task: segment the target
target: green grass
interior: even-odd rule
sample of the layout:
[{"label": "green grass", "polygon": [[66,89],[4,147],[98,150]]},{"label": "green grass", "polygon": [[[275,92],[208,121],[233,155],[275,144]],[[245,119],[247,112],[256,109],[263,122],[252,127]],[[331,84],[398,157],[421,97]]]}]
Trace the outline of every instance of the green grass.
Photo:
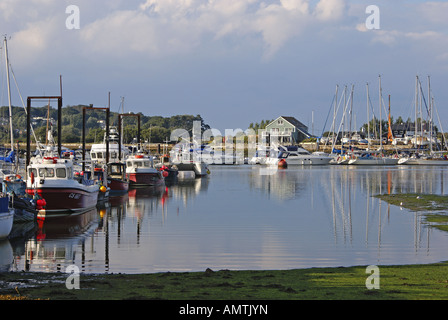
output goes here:
[{"label": "green grass", "polygon": [[382,195],[377,195],[376,197],[393,205],[399,206],[415,212],[420,212],[424,215],[425,219],[429,226],[444,231],[448,231],[448,196],[425,194],[386,194]]},{"label": "green grass", "polygon": [[259,300],[392,300],[396,299],[425,300],[448,299],[448,262],[426,265],[380,266],[380,288],[368,290],[365,283],[370,273],[366,273],[366,266],[330,268],[317,268],[290,270],[262,271],[231,271],[227,270],[184,273],[128,274],[106,274],[96,275],[80,274],[80,290],[66,288],[65,281],[67,274],[29,273],[14,273],[0,274],[0,280],[14,283],[19,288],[0,289],[0,294],[14,298],[62,300]]}]

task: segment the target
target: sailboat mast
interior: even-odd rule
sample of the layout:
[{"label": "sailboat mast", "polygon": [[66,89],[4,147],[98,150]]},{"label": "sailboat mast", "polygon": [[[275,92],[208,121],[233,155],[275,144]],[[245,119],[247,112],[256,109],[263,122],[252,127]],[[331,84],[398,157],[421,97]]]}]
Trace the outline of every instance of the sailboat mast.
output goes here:
[{"label": "sailboat mast", "polygon": [[9,114],[10,129],[10,133],[11,137],[10,136],[11,146],[11,151],[15,150],[14,149],[13,133],[12,118],[12,113],[11,94],[10,85],[9,66],[9,60],[7,46],[7,40],[5,35],[4,42],[5,53],[6,69],[7,80],[8,94]]},{"label": "sailboat mast", "polygon": [[417,128],[418,128],[417,124],[417,120],[418,114],[417,116],[418,110],[418,74],[416,77],[415,98],[415,126],[414,131],[415,143],[415,147],[417,147],[418,137],[418,133]]},{"label": "sailboat mast", "polygon": [[370,123],[369,106],[369,85],[367,82],[366,86],[367,94],[367,137],[368,149],[370,149]]},{"label": "sailboat mast", "polygon": [[433,151],[433,146],[432,142],[433,138],[433,119],[432,108],[431,99],[430,80],[430,76],[428,76],[428,94],[429,112],[429,128],[430,134],[429,132],[430,146],[430,152],[432,155]]},{"label": "sailboat mast", "polygon": [[380,118],[379,122],[380,136],[380,150],[382,153],[382,110],[381,112],[382,106],[382,96],[381,79],[381,74],[379,77],[379,110]]}]

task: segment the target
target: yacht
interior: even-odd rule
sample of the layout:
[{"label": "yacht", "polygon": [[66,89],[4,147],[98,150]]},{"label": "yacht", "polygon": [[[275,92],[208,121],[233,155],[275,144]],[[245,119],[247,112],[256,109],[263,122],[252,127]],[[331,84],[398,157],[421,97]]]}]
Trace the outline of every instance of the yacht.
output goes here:
[{"label": "yacht", "polygon": [[312,153],[300,147],[295,146],[285,147],[281,146],[279,149],[278,155],[274,157],[269,157],[265,160],[267,165],[277,165],[281,160],[285,160],[288,166],[291,165],[325,165],[329,164],[332,159],[329,155],[320,152],[316,153]]}]

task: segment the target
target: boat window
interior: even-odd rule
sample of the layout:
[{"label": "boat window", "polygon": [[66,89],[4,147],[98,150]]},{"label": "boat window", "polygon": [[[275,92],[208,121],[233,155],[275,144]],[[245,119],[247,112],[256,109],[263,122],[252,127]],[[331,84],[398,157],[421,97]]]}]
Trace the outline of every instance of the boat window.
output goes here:
[{"label": "boat window", "polygon": [[42,177],[54,177],[54,169],[52,168],[39,168],[39,176]]},{"label": "boat window", "polygon": [[37,169],[35,168],[31,168],[28,170],[28,174],[31,179],[31,171],[34,175],[34,177],[37,177]]},{"label": "boat window", "polygon": [[65,168],[56,168],[56,177],[59,178],[66,178],[66,172]]},{"label": "boat window", "polygon": [[138,167],[142,167],[142,162],[141,161],[137,161],[133,163],[136,165],[134,166]]},{"label": "boat window", "polygon": [[144,161],[144,166],[146,167],[150,167],[150,162],[148,161]]},{"label": "boat window", "polygon": [[91,158],[95,159],[96,157],[96,153],[94,152],[91,153]]},{"label": "boat window", "polygon": [[111,155],[111,159],[116,159],[117,157],[117,153],[115,152],[111,152],[110,155]]},{"label": "boat window", "polygon": [[127,161],[127,165],[128,167],[132,167],[132,161]]},{"label": "boat window", "polygon": [[98,152],[97,157],[98,159],[102,159],[103,157],[102,153],[100,152]]},{"label": "boat window", "polygon": [[114,174],[120,174],[121,172],[121,167],[119,166],[111,166],[110,169],[111,173]]}]

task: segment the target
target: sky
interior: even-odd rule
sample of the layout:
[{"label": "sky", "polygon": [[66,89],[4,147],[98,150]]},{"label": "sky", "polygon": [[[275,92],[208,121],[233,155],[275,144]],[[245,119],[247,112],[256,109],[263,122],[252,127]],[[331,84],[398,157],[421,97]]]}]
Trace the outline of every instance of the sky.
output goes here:
[{"label": "sky", "polygon": [[[367,82],[374,113],[379,117],[379,76],[385,104],[391,95],[392,117],[414,118],[415,80],[418,75],[427,96],[429,75],[431,92],[442,129],[448,128],[448,90],[444,89],[448,81],[448,3],[443,1],[371,0],[367,1],[325,0],[88,0],[0,0],[0,35],[7,35],[10,63],[22,96],[59,95],[59,77],[63,76],[63,105],[92,104],[96,107],[106,107],[111,93],[111,111],[120,112],[123,97],[125,112],[140,112],[149,116],[169,116],[181,114],[201,115],[206,123],[218,130],[248,128],[249,124],[283,116],[293,116],[309,127],[309,131],[318,135],[332,123],[332,108],[337,85],[340,100],[343,87],[353,87],[353,122],[359,127],[367,121]],[[12,85],[12,105],[21,105],[17,89]],[[6,89],[2,90],[0,105],[7,105]],[[371,5],[375,5],[378,11],[365,11]],[[2,71],[2,88],[6,72]]]}]

